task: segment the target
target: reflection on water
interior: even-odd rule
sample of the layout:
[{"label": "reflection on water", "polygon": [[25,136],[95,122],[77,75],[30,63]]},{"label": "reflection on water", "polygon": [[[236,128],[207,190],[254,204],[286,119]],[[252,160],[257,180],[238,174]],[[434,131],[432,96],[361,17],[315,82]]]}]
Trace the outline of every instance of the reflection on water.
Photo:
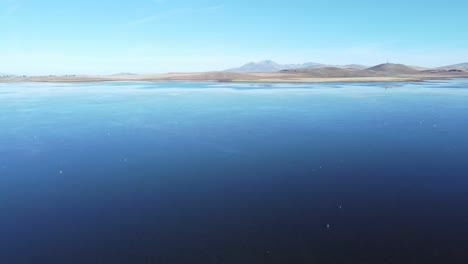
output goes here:
[{"label": "reflection on water", "polygon": [[468,227],[467,157],[468,151],[468,87],[465,79],[416,83],[334,84],[300,84],[214,83],[149,83],[143,82],[56,84],[0,84],[0,263],[336,263],[467,263]]}]

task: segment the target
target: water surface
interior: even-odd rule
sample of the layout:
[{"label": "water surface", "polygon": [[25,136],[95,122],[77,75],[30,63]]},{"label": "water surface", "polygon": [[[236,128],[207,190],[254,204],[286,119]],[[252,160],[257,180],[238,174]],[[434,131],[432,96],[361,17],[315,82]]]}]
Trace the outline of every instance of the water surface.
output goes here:
[{"label": "water surface", "polygon": [[50,84],[25,83],[0,84],[0,263],[166,263],[170,264],[215,263],[468,263],[468,79],[414,83],[296,84],[172,83],[119,82],[113,83]]}]

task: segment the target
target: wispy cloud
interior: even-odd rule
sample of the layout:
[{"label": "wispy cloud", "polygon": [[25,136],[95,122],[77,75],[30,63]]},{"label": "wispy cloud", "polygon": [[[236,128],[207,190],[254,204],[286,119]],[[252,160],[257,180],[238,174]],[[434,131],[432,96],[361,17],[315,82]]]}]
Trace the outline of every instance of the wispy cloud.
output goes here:
[{"label": "wispy cloud", "polygon": [[[219,9],[223,8],[223,5],[215,5],[217,6],[213,6],[194,8],[184,8],[168,11],[169,12],[160,13],[144,17],[131,21],[125,25],[131,27],[146,24],[152,22],[161,20],[168,19],[175,17],[190,15],[201,13],[207,13],[219,10]],[[163,0],[158,0],[161,1]]]}]

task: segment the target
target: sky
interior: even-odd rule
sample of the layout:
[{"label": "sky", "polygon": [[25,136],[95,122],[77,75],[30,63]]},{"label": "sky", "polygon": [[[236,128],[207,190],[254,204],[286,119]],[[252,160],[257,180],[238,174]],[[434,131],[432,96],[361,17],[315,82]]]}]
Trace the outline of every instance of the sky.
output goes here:
[{"label": "sky", "polygon": [[282,63],[294,63],[315,62],[329,64],[354,64],[375,65],[386,61],[430,67],[468,62],[468,41],[466,13],[468,9],[468,1],[402,0],[383,1],[367,0],[282,0],[117,0],[0,0],[0,73],[35,75],[56,74],[109,74],[125,72],[150,73],[222,70],[239,66],[248,62],[270,59]]}]

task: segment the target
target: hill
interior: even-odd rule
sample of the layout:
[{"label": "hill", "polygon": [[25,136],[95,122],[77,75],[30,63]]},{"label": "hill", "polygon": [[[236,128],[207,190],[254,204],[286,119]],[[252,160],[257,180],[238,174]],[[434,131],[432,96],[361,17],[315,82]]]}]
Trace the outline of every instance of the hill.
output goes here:
[{"label": "hill", "polygon": [[226,72],[238,72],[242,73],[255,72],[277,72],[282,70],[304,68],[318,66],[322,65],[323,64],[311,62],[302,64],[279,64],[273,61],[269,60],[264,60],[266,61],[255,62],[251,62],[244,65],[238,68],[237,68],[226,70]]},{"label": "hill", "polygon": [[387,63],[386,64],[382,64],[366,69],[366,71],[369,71],[374,72],[378,74],[384,74],[389,75],[387,74],[396,75],[407,75],[416,74],[420,73],[420,71],[412,67],[405,65],[401,64],[397,64]]}]

